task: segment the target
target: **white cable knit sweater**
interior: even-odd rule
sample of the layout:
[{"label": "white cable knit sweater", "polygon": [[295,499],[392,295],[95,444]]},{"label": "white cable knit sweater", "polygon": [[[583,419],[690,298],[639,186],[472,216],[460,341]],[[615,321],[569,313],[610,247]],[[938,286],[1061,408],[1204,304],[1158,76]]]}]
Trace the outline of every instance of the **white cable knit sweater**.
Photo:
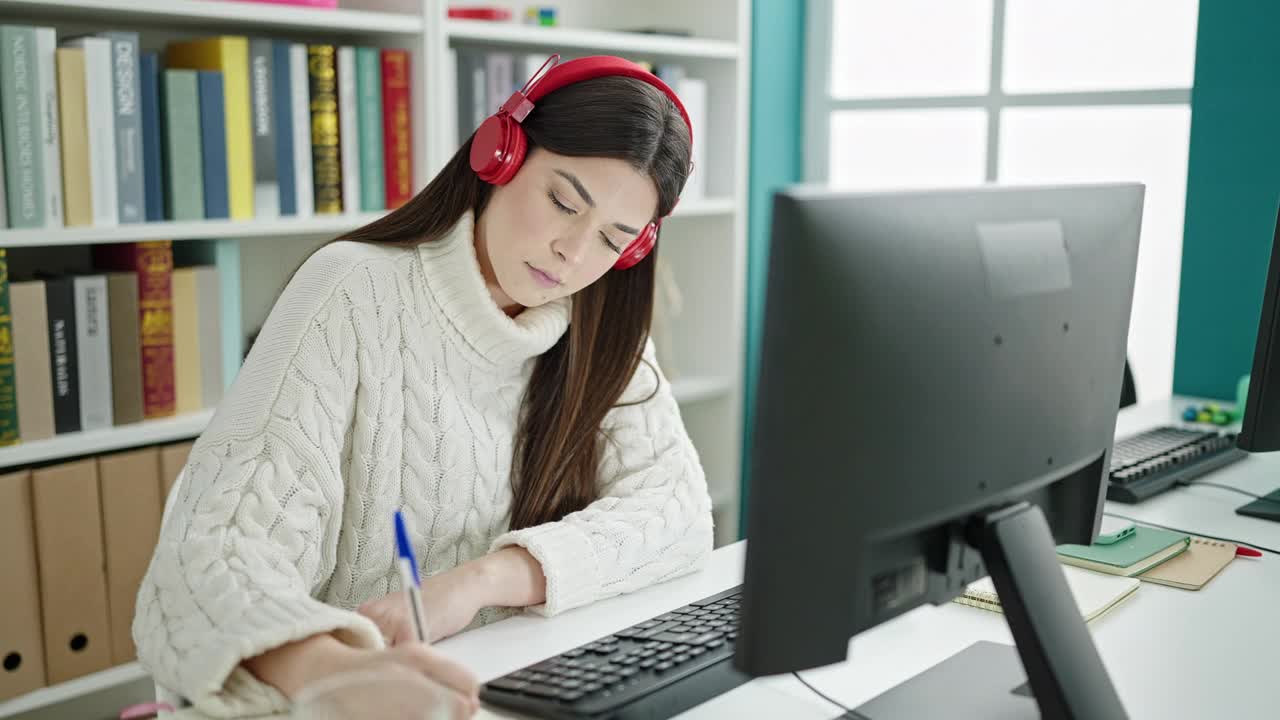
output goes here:
[{"label": "white cable knit sweater", "polygon": [[[373,623],[353,611],[361,603],[399,589],[392,515],[403,508],[423,573],[436,574],[508,545],[522,545],[541,563],[546,579],[546,603],[533,610],[549,615],[689,572],[704,563],[713,545],[710,502],[699,461],[686,433],[668,383],[642,363],[622,400],[644,398],[658,385],[657,396],[636,406],[615,408],[606,416],[598,502],[559,521],[510,533],[512,442],[521,401],[535,358],[557,342],[569,322],[569,299],[526,310],[512,320],[499,310],[485,288],[474,251],[472,217],[467,214],[445,239],[413,248],[345,242],[329,244],[308,259],[281,295],[234,384],[191,453],[174,505],[139,593],[133,633],[141,661],[162,686],[178,692],[210,716],[240,716],[286,710],[287,700],[239,666],[242,660],[291,641],[330,631],[356,646],[381,647],[383,640]],[[652,343],[644,354],[655,369]]]}]

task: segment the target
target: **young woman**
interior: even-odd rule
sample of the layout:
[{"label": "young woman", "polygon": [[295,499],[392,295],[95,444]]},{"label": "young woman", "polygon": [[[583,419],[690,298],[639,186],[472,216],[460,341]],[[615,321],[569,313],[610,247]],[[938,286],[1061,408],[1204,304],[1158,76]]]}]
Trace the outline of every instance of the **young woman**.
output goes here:
[{"label": "young woman", "polygon": [[380,688],[352,702],[370,717],[392,717],[400,707],[421,708],[442,685],[463,715],[475,707],[475,679],[412,637],[397,570],[393,513],[403,509],[419,562],[431,640],[525,607],[548,616],[699,568],[712,548],[712,520],[704,475],[647,337],[653,300],[656,224],[672,211],[690,168],[691,129],[678,99],[657,78],[625,60],[605,56],[556,64],[487,122],[407,206],[318,250],[292,277],[212,422],[192,452],[141,592],[133,632],[141,660],[158,681],[212,715],[244,715],[283,710],[303,687],[343,671],[376,670]]}]

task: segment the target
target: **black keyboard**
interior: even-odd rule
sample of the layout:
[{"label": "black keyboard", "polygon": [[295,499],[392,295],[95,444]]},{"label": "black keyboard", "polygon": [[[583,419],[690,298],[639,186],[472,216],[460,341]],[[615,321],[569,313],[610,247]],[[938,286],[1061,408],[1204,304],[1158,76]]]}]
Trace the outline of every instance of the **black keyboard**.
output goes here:
[{"label": "black keyboard", "polygon": [[1107,499],[1121,502],[1136,503],[1169,489],[1179,483],[1189,481],[1216,469],[1243,459],[1248,453],[1236,448],[1236,433],[1196,430],[1173,427],[1159,427],[1115,443],[1112,454]]},{"label": "black keyboard", "polygon": [[479,697],[490,704],[540,718],[607,718],[620,720],[668,718],[747,682],[750,678],[731,667],[738,624],[740,586],[706,598],[484,684]]}]

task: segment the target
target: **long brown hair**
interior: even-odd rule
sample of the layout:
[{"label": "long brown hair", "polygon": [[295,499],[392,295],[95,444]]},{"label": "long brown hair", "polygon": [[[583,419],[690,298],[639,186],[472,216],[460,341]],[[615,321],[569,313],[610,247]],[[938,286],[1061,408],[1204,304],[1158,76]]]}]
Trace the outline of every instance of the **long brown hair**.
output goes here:
[{"label": "long brown hair", "polygon": [[[601,426],[606,413],[616,405],[640,363],[652,313],[657,246],[645,259],[626,271],[611,271],[575,295],[569,328],[559,341],[536,361],[523,401],[513,452],[513,502],[511,530],[554,521],[589,504],[597,498],[596,474],[603,440]],[[547,94],[523,123],[531,153],[536,146],[561,155],[621,159],[652,178],[658,193],[657,218],[670,214],[687,176],[691,152],[689,131],[669,98],[644,82],[624,77],[602,77],[573,84]],[[492,189],[469,168],[470,138],[422,191],[399,209],[338,239],[413,245],[442,238],[469,209],[478,219],[488,202]]]}]

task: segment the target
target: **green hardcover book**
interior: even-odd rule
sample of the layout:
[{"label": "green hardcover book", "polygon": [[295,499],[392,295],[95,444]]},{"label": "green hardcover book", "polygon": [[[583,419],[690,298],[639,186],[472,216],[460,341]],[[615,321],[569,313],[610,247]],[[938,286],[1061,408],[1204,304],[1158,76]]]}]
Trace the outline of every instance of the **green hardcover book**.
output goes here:
[{"label": "green hardcover book", "polygon": [[8,275],[6,250],[0,247],[0,447],[17,443],[19,439],[19,425],[17,407],[16,384]]},{"label": "green hardcover book", "polygon": [[1185,551],[1190,542],[1190,537],[1185,534],[1148,527],[1134,526],[1111,536],[1106,536],[1091,545],[1064,544],[1057,547],[1059,558],[1063,563],[1114,575],[1135,576]]},{"label": "green hardcover book", "polygon": [[197,70],[164,70],[162,104],[166,218],[170,220],[205,220],[200,118]]},{"label": "green hardcover book", "polygon": [[385,209],[383,123],[381,56],[379,48],[361,47],[356,49],[360,173],[361,207],[362,211],[377,211]]},{"label": "green hardcover book", "polygon": [[3,127],[3,136],[7,199],[7,211],[10,228],[36,228],[45,226],[44,149],[42,122],[43,113],[35,28],[3,24],[0,28],[0,123]]}]

